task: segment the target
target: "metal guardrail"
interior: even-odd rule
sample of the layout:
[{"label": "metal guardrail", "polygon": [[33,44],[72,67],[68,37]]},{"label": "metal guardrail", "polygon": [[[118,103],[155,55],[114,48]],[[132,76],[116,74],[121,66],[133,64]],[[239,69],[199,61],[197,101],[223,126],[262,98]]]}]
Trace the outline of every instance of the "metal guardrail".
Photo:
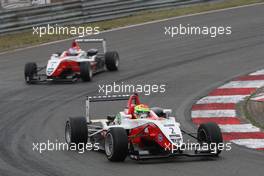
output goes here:
[{"label": "metal guardrail", "polygon": [[30,7],[22,8],[14,10],[8,10],[0,11],[0,34],[16,32],[29,29],[35,26],[41,26],[49,24],[52,25],[56,24],[65,25],[74,25],[105,20],[117,18],[127,16],[139,11],[155,9],[176,6],[191,4],[204,1],[205,0],[131,0],[127,1],[121,0],[114,0],[109,2],[103,3],[97,3],[87,0],[74,0],[69,2],[59,3],[34,7],[35,6]]},{"label": "metal guardrail", "polygon": [[0,11],[2,11],[4,9],[12,9],[24,7],[28,7],[31,6],[31,0],[0,0]]}]

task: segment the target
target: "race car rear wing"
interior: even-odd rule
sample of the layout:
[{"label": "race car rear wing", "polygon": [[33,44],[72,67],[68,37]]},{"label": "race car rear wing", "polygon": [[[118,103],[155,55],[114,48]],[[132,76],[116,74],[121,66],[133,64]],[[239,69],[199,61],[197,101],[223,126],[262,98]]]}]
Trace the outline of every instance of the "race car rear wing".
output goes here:
[{"label": "race car rear wing", "polygon": [[106,40],[104,39],[91,39],[83,38],[79,38],[74,40],[79,43],[102,43],[103,51],[105,54],[107,51],[106,44]]},{"label": "race car rear wing", "polygon": [[90,102],[98,102],[115,101],[120,101],[129,100],[129,99],[131,95],[109,95],[107,96],[87,96],[86,103],[86,116],[87,122],[90,122]]}]

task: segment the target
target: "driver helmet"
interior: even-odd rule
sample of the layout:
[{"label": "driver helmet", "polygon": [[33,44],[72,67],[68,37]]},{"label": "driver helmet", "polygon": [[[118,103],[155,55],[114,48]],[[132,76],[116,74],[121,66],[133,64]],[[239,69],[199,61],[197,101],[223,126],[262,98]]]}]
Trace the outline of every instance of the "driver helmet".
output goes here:
[{"label": "driver helmet", "polygon": [[138,118],[146,118],[148,117],[150,112],[150,108],[146,105],[145,104],[142,104],[135,106],[134,113],[135,113],[135,117]]},{"label": "driver helmet", "polygon": [[73,56],[76,55],[78,55],[80,51],[80,48],[77,42],[75,41],[73,41],[72,44],[71,48],[69,48],[68,53]]},{"label": "driver helmet", "polygon": [[70,55],[75,56],[73,55],[78,55],[78,53],[79,53],[77,48],[69,48],[68,52],[69,52]]}]

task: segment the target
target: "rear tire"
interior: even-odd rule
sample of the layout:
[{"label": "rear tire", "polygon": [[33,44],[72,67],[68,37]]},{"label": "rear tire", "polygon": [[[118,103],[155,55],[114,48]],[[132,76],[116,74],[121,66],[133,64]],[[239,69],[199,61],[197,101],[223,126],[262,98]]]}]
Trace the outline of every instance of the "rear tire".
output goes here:
[{"label": "rear tire", "polygon": [[87,122],[85,117],[73,117],[75,118],[70,117],[68,121],[66,122],[65,131],[65,138],[67,143],[71,145],[71,144],[75,144],[77,145],[80,143],[86,144],[87,143],[88,133]]},{"label": "rear tire", "polygon": [[106,156],[109,161],[117,162],[121,162],[124,161],[127,156],[128,152],[128,137],[125,129],[120,127],[115,127],[117,128],[110,128],[106,135],[105,140],[105,152]]},{"label": "rear tire", "polygon": [[81,62],[80,65],[80,76],[82,80],[83,81],[85,82],[93,80],[92,79],[93,73],[89,62]]},{"label": "rear tire", "polygon": [[110,71],[114,71],[118,70],[119,62],[119,56],[118,52],[114,51],[109,51],[111,52],[106,52],[105,57],[105,62],[106,68]]},{"label": "rear tire", "polygon": [[[198,142],[201,143],[206,143],[210,145],[210,144],[215,143],[216,147],[218,146],[218,144],[223,142],[222,134],[220,129],[218,125],[216,123],[208,122],[210,123],[201,124],[198,129],[197,136]],[[215,153],[213,153],[217,156],[221,153],[221,152],[222,151],[217,148]]]},{"label": "rear tire", "polygon": [[32,84],[34,79],[34,75],[37,75],[37,64],[34,62],[28,62],[30,63],[26,63],[24,69],[24,74],[25,80],[27,84]]}]

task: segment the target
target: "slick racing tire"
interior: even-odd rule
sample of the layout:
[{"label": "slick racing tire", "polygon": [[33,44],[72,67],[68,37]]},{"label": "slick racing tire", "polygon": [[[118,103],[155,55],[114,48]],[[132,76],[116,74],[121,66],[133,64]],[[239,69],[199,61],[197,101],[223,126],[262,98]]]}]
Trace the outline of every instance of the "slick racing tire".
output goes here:
[{"label": "slick racing tire", "polygon": [[32,84],[34,79],[34,75],[37,75],[37,64],[33,62],[28,62],[30,63],[26,63],[24,69],[24,74],[25,80],[27,84]]},{"label": "slick racing tire", "polygon": [[80,76],[82,80],[83,81],[85,82],[93,80],[92,79],[93,73],[89,62],[81,62],[80,65]]},{"label": "slick racing tire", "polygon": [[114,71],[118,70],[119,62],[119,56],[118,52],[114,51],[109,51],[111,52],[106,52],[105,57],[105,62],[106,68],[110,71]]},{"label": "slick racing tire", "polygon": [[210,122],[209,123],[201,124],[198,129],[197,136],[198,142],[202,144],[202,143],[206,143],[210,145],[210,144],[214,144],[213,147],[217,147],[210,151],[210,152],[216,156],[218,156],[221,152],[218,147],[218,144],[223,142],[222,134],[220,129],[218,125],[216,123]]},{"label": "slick racing tire", "polygon": [[121,162],[124,161],[128,153],[128,137],[125,129],[120,127],[115,127],[117,128],[110,128],[106,135],[105,140],[105,152],[106,156],[109,161],[117,162]]},{"label": "slick racing tire", "polygon": [[68,121],[66,122],[65,131],[65,137],[66,141],[69,145],[76,144],[76,145],[81,144],[79,143],[86,144],[87,143],[88,133],[88,131],[86,119],[85,117],[70,117]]}]

